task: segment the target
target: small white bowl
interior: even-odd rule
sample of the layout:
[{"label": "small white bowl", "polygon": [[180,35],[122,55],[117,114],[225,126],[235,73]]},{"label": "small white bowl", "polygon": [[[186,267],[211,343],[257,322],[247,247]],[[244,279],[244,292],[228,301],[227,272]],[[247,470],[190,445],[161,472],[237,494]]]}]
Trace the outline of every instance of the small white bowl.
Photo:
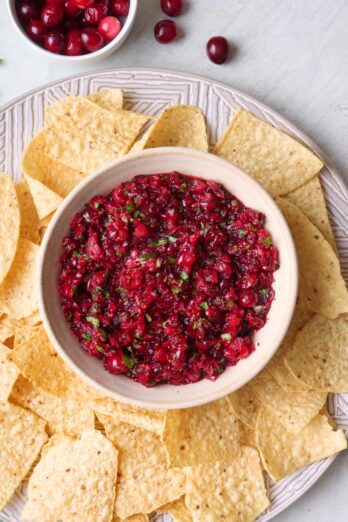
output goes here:
[{"label": "small white bowl", "polygon": [[16,0],[7,0],[8,8],[11,21],[21,36],[31,48],[38,52],[44,57],[63,62],[70,63],[93,63],[104,59],[118,49],[124,42],[128,36],[133,26],[138,8],[138,0],[130,0],[130,9],[123,27],[119,34],[113,40],[97,51],[82,55],[76,56],[68,56],[51,52],[42,47],[29,38],[18,18],[16,10]]},{"label": "small white bowl", "polygon": [[[81,378],[107,396],[145,408],[164,409],[186,408],[204,404],[222,397],[241,387],[255,376],[268,362],[279,346],[288,328],[296,301],[298,280],[297,257],[292,237],[285,219],[274,201],[256,181],[232,164],[208,153],[182,148],[159,148],[145,150],[119,159],[86,178],[66,198],[50,223],[41,246],[38,277],[40,311],[45,328],[52,343],[64,360]],[[147,388],[123,376],[112,375],[105,370],[100,362],[83,351],[65,319],[57,291],[58,263],[63,238],[69,232],[69,223],[76,212],[80,211],[94,194],[108,194],[115,186],[140,174],[166,173],[174,170],[186,174],[219,181],[246,205],[266,213],[266,225],[280,254],[280,268],[275,273],[274,291],[275,295],[266,324],[255,336],[256,350],[248,357],[238,362],[236,366],[228,368],[214,383],[208,380],[182,386],[163,385]]]}]

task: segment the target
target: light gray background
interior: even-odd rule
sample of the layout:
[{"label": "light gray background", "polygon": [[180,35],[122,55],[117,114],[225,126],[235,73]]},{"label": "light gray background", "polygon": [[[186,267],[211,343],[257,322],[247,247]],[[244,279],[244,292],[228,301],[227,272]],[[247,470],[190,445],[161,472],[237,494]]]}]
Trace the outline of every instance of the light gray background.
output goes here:
[{"label": "light gray background", "polygon": [[[186,0],[187,8],[185,14],[176,20],[183,34],[179,41],[167,46],[161,46],[153,39],[153,25],[163,17],[159,7],[159,0],[139,0],[139,12],[134,29],[122,48],[104,61],[89,65],[69,65],[44,60],[29,49],[11,26],[6,10],[1,9],[0,24],[0,56],[4,61],[0,66],[0,106],[14,97],[43,84],[75,73],[110,67],[138,66],[171,68],[204,75],[227,83],[250,94],[277,110],[313,138],[330,157],[348,184],[348,0]],[[294,505],[276,518],[276,522],[348,522],[348,453],[344,452],[336,461],[320,481]],[[205,56],[205,44],[209,37],[218,34],[225,35],[236,48],[229,62],[222,66],[213,65]],[[0,0],[1,8],[8,0]]]}]

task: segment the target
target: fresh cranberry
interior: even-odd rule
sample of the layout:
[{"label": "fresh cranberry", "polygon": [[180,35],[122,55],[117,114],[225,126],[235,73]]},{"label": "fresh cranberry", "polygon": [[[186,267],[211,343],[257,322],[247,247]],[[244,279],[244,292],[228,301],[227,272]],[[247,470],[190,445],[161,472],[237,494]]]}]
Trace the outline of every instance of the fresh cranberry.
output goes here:
[{"label": "fresh cranberry", "polygon": [[127,16],[129,12],[130,6],[130,5],[128,0],[112,0],[111,3],[111,10],[114,15],[119,16]]},{"label": "fresh cranberry", "polygon": [[216,36],[211,38],[208,42],[206,48],[209,59],[216,64],[222,64],[226,61],[228,57],[229,47],[226,38],[220,36]]},{"label": "fresh cranberry", "polygon": [[38,18],[40,15],[39,7],[37,3],[33,0],[24,0],[18,4],[17,9],[18,15],[20,19],[26,22],[29,22],[30,20]]},{"label": "fresh cranberry", "polygon": [[101,20],[98,26],[98,31],[106,41],[110,41],[114,39],[120,32],[122,28],[120,21],[116,17],[112,16],[107,16]]},{"label": "fresh cranberry", "polygon": [[99,32],[97,30],[89,28],[86,28],[81,31],[81,39],[82,45],[84,49],[90,52],[94,52],[98,50],[103,46],[104,42],[103,38]]},{"label": "fresh cranberry", "polygon": [[182,0],[161,0],[161,7],[164,13],[170,16],[174,17],[180,15],[182,10]]},{"label": "fresh cranberry", "polygon": [[65,16],[65,8],[61,5],[52,5],[48,4],[41,10],[41,20],[43,24],[44,24],[46,28],[53,28],[59,25],[63,20]]},{"label": "fresh cranberry", "polygon": [[46,0],[46,3],[56,5],[64,4],[66,0]]},{"label": "fresh cranberry", "polygon": [[65,3],[66,14],[69,16],[73,17],[79,13],[80,12],[80,8],[76,5],[75,0],[67,0]]},{"label": "fresh cranberry", "polygon": [[128,369],[124,363],[123,363],[121,354],[113,354],[107,358],[105,366],[108,371],[113,374],[121,374],[125,373]]},{"label": "fresh cranberry", "polygon": [[73,0],[73,1],[78,8],[82,9],[86,9],[94,5],[95,4],[95,0]]},{"label": "fresh cranberry", "polygon": [[155,26],[154,30],[154,34],[157,41],[162,44],[166,44],[176,40],[177,36],[177,28],[175,22],[168,20],[163,20],[158,22]]},{"label": "fresh cranberry", "polygon": [[84,16],[87,22],[92,25],[97,25],[102,19],[102,18],[106,16],[108,12],[108,10],[106,6],[101,4],[97,4],[92,7],[86,9],[84,13]]},{"label": "fresh cranberry", "polygon": [[76,56],[81,54],[82,52],[81,38],[80,31],[79,29],[72,29],[67,32],[66,37],[64,54],[71,56]]},{"label": "fresh cranberry", "polygon": [[43,23],[41,22],[42,21],[37,19],[35,20],[30,21],[27,27],[27,32],[31,39],[37,42],[42,42],[44,37],[44,32],[45,32]]},{"label": "fresh cranberry", "polygon": [[44,44],[46,49],[51,52],[56,53],[60,53],[63,51],[64,47],[64,36],[62,32],[58,30],[51,30],[45,35],[44,40]]},{"label": "fresh cranberry", "polygon": [[256,305],[258,300],[256,295],[255,294],[255,293],[250,290],[245,290],[239,293],[239,301],[240,305],[244,308],[248,308]]}]

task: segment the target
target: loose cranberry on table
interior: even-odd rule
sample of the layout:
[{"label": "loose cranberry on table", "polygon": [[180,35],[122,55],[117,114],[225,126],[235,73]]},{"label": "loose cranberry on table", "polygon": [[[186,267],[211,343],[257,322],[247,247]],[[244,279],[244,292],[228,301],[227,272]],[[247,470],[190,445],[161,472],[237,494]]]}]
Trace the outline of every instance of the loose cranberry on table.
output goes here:
[{"label": "loose cranberry on table", "polygon": [[158,22],[155,26],[154,30],[154,34],[157,41],[162,44],[166,44],[174,41],[177,37],[177,28],[175,22],[168,20],[163,20]]},{"label": "loose cranberry on table", "polygon": [[182,0],[161,0],[160,3],[162,11],[169,16],[175,17],[181,14],[183,5]]},{"label": "loose cranberry on table", "polygon": [[227,60],[229,51],[229,47],[226,38],[221,36],[217,36],[211,38],[208,42],[206,48],[209,59],[213,62],[217,64],[223,64]]},{"label": "loose cranberry on table", "polygon": [[227,367],[235,365],[254,350],[254,335],[265,323],[274,295],[272,287],[274,272],[279,266],[278,253],[265,226],[265,215],[246,206],[218,183],[172,172],[167,174],[141,175],[116,187],[106,196],[96,194],[71,221],[69,234],[63,240],[58,287],[64,314],[81,346],[89,355],[97,358],[109,373],[124,375],[146,386],[163,383],[177,385],[196,382],[204,378],[215,380]]}]

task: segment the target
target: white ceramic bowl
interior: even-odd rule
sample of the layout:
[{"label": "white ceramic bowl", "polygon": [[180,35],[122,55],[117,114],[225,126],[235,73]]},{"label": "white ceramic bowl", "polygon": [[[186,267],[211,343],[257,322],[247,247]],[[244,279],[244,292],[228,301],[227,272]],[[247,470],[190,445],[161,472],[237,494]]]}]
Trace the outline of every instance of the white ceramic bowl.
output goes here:
[{"label": "white ceramic bowl", "polygon": [[130,0],[130,9],[124,25],[118,35],[110,42],[99,50],[95,52],[77,56],[67,56],[50,52],[32,41],[26,33],[18,18],[15,6],[17,0],[5,0],[7,1],[10,18],[17,31],[26,42],[34,51],[38,52],[43,56],[50,59],[68,63],[93,63],[104,59],[118,49],[126,39],[132,29],[135,19],[138,7],[138,0]]},{"label": "white ceramic bowl", "polygon": [[[83,379],[103,393],[114,398],[146,408],[168,409],[192,407],[215,400],[239,388],[251,379],[265,366],[277,349],[287,331],[293,312],[297,294],[298,274],[295,248],[287,223],[274,201],[258,183],[234,165],[211,154],[185,148],[159,148],[150,149],[126,156],[108,165],[81,182],[64,201],[52,220],[46,232],[41,248],[39,266],[39,303],[44,325],[52,343],[69,366]],[[275,295],[266,324],[255,336],[256,350],[247,358],[240,361],[236,366],[228,368],[215,382],[204,380],[197,383],[179,386],[163,385],[147,388],[123,376],[115,376],[106,372],[98,360],[87,355],[81,348],[64,317],[57,291],[58,263],[63,238],[68,233],[70,221],[75,213],[81,210],[93,195],[108,193],[117,185],[137,175],[169,172],[174,170],[186,174],[214,180],[222,183],[245,204],[265,213],[266,225],[280,254],[280,268],[275,273]]]}]

